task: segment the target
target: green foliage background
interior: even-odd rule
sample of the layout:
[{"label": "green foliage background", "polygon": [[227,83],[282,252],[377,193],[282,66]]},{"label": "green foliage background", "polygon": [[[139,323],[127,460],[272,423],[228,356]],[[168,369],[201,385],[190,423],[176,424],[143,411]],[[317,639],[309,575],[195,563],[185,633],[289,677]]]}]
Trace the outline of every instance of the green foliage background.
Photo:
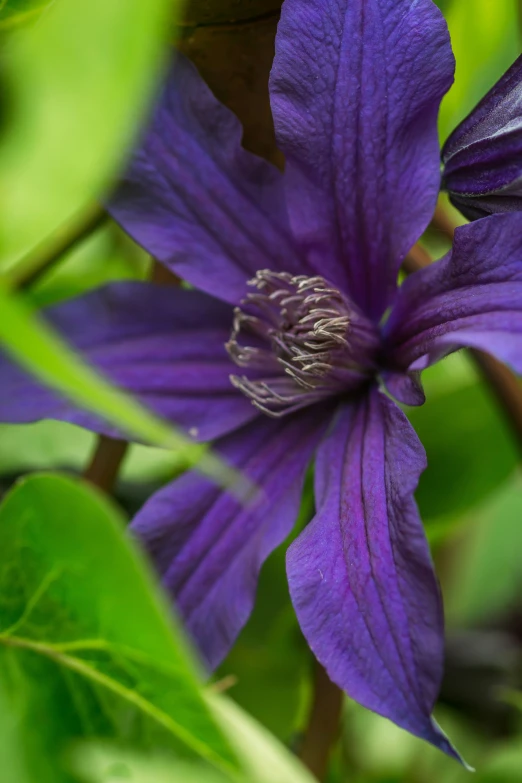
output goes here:
[{"label": "green foliage background", "polygon": [[[115,177],[152,96],[167,53],[166,39],[178,9],[171,0],[58,0],[41,2],[6,0],[0,7],[1,78],[7,100],[0,130],[0,340],[35,370],[53,375],[64,391],[78,398],[88,379],[90,406],[151,445],[130,447],[116,490],[116,500],[125,512],[74,477],[87,463],[95,437],[72,426],[50,421],[22,427],[0,425],[0,556],[0,783],[188,782],[303,783],[312,780],[287,749],[296,746],[305,723],[311,695],[311,657],[297,627],[286,589],[283,548],[275,552],[263,570],[255,613],[214,680],[233,683],[226,697],[211,691],[148,566],[123,531],[128,515],[147,495],[195,459],[165,425],[86,371],[54,336],[43,331],[34,309],[115,279],[145,277],[148,258],[109,221],[22,296],[11,285],[25,254],[71,216],[81,214]],[[438,717],[477,772],[476,783],[517,783],[522,780],[522,728],[520,717],[522,682],[522,485],[517,448],[503,418],[466,356],[459,353],[424,374],[428,404],[408,414],[428,452],[429,468],[422,477],[417,497],[443,585],[448,621],[448,666],[458,684],[440,704]],[[521,12],[516,0],[439,0],[448,21],[457,62],[456,82],[443,104],[440,121],[441,141],[521,52]],[[330,769],[330,783],[459,783],[470,775],[424,744],[350,702],[346,703],[341,737]],[[429,234],[424,239],[434,256],[445,251],[440,238]],[[312,504],[307,490],[297,530],[309,519]],[[206,469],[227,480],[210,456]]]}]

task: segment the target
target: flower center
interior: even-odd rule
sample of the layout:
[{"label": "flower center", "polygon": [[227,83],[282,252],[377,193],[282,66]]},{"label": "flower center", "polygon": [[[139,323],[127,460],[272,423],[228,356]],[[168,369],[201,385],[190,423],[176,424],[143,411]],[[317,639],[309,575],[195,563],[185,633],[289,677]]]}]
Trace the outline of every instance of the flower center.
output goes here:
[{"label": "flower center", "polygon": [[232,360],[246,371],[243,376],[231,375],[231,382],[247,396],[257,408],[271,416],[279,417],[323,399],[358,387],[375,373],[379,338],[377,330],[340,291],[321,277],[292,276],[288,273],[260,270],[248,284],[258,289],[245,297],[240,308],[235,309],[232,334],[226,348]]}]

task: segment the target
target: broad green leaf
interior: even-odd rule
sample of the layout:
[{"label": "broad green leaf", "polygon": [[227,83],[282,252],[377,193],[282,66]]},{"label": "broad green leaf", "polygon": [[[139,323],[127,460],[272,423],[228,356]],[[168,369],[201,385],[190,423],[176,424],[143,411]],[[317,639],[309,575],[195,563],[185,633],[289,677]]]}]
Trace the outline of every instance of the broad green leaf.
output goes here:
[{"label": "broad green leaf", "polygon": [[518,463],[518,454],[512,437],[501,413],[484,384],[476,383],[475,385],[460,387],[430,399],[421,407],[408,409],[408,416],[427,452],[428,467],[421,477],[416,496],[423,519],[428,520],[447,515],[453,516],[465,511],[484,499],[510,476]]},{"label": "broad green leaf", "polygon": [[503,0],[499,3],[488,0],[454,0],[443,8],[449,27],[456,63],[455,83],[443,101],[440,116],[440,130],[443,142],[457,124],[461,121],[516,58],[520,51],[517,9],[517,0]]},{"label": "broad green leaf", "polygon": [[72,739],[107,737],[137,750],[156,748],[199,756],[237,779],[235,756],[202,698],[199,682],[185,645],[170,610],[155,585],[139,553],[124,534],[118,513],[107,501],[81,482],[54,475],[35,475],[21,482],[7,497],[0,509],[0,673],[13,710],[23,730],[24,754],[37,783],[60,783],[69,779],[56,765]]},{"label": "broad green leaf", "polygon": [[197,468],[222,483],[237,481],[237,475],[203,447],[192,443],[144,408],[136,401],[112,385],[81,360],[79,356],[27,305],[23,298],[8,291],[0,285],[0,342],[16,361],[38,377],[43,383],[47,383],[73,401],[77,405],[93,412],[135,438],[166,448],[172,448],[181,451],[188,464],[197,464]]},{"label": "broad green leaf", "polygon": [[0,179],[2,183],[0,218],[1,254],[5,263],[10,263],[49,234],[88,203],[102,195],[127,154],[145,110],[154,96],[159,70],[165,55],[165,44],[179,4],[176,0],[55,0],[40,17],[37,24],[17,29],[4,46],[5,79],[11,99],[6,107],[0,157]]}]

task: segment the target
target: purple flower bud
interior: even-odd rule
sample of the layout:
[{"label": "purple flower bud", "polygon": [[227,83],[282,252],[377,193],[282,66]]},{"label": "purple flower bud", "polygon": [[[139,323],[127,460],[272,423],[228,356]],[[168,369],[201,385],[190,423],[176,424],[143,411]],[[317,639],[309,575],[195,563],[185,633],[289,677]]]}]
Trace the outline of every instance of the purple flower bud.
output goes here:
[{"label": "purple flower bud", "polygon": [[468,219],[473,220],[495,213],[522,210],[522,55],[516,61],[459,126],[451,134],[443,148],[442,157],[444,165],[443,188],[448,191],[451,201]]}]

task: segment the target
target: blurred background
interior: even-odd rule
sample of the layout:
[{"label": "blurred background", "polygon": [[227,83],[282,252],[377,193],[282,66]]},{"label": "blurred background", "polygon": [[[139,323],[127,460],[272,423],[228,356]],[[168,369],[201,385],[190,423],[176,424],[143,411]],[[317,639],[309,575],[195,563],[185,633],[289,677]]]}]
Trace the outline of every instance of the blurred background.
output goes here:
[{"label": "blurred background", "polygon": [[[1,63],[0,148],[1,273],[7,273],[64,220],[87,210],[93,198],[109,189],[143,120],[174,40],[194,59],[217,94],[239,113],[246,127],[245,145],[278,162],[265,96],[279,2],[190,1],[185,8],[154,0],[147,12],[131,2],[125,15],[120,0],[94,0],[87,14],[82,3],[66,2],[58,24],[49,24],[56,2],[0,2]],[[522,491],[521,454],[500,409],[465,354],[459,352],[424,374],[427,405],[407,412],[427,451],[429,467],[421,479],[417,497],[442,584],[447,616],[447,669],[437,717],[469,762],[477,768],[476,783],[522,783]],[[284,571],[284,546],[265,563],[254,614],[216,678],[226,683],[228,694],[288,746],[297,749],[310,704],[313,663],[290,606]],[[515,0],[438,0],[449,26],[457,62],[456,82],[443,104],[440,122],[441,142],[522,51],[522,5]],[[439,753],[350,701],[345,701],[342,736],[335,751],[328,780],[337,783],[462,783],[470,774]],[[24,295],[35,306],[47,305],[112,280],[148,276],[151,260],[108,219],[103,219],[46,274],[36,276]],[[0,426],[0,493],[5,493],[20,476],[34,471],[57,469],[80,475],[94,452],[96,437],[68,424],[47,421],[36,425]],[[176,452],[134,445],[127,452],[113,496],[129,518],[153,490],[178,473],[182,465]],[[435,258],[447,250],[445,237],[431,230],[423,240]],[[303,498],[302,525],[311,516],[310,487]],[[142,779],[154,782],[154,771]]]}]

